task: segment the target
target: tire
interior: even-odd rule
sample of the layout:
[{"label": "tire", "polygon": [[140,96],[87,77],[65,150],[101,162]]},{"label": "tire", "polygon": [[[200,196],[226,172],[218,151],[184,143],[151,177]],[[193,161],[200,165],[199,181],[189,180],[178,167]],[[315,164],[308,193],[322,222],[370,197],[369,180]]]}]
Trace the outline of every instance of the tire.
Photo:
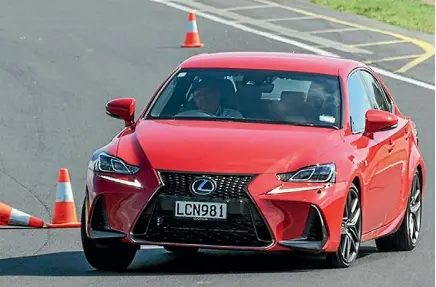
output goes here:
[{"label": "tire", "polygon": [[81,221],[81,237],[82,245],[87,262],[95,269],[105,271],[124,271],[133,262],[138,247],[118,242],[114,242],[102,244],[98,244],[93,240],[89,239],[86,233],[86,229],[87,199],[85,198],[82,208]]},{"label": "tire", "polygon": [[[337,252],[327,254],[327,260],[329,265],[335,268],[347,268],[353,264],[357,258],[359,253],[361,241],[362,227],[362,211],[360,198],[358,189],[354,183],[350,187],[347,197],[344,209],[344,214],[341,229],[341,240]],[[349,252],[347,247],[350,247]]]},{"label": "tire", "polygon": [[164,249],[168,251],[169,252],[177,253],[182,254],[190,254],[195,253],[199,251],[199,248],[192,247],[188,247],[172,246],[164,246]]},{"label": "tire", "polygon": [[374,240],[379,251],[383,252],[396,251],[410,251],[417,247],[422,218],[422,192],[420,175],[417,171],[414,176],[406,210],[401,226],[395,233]]}]

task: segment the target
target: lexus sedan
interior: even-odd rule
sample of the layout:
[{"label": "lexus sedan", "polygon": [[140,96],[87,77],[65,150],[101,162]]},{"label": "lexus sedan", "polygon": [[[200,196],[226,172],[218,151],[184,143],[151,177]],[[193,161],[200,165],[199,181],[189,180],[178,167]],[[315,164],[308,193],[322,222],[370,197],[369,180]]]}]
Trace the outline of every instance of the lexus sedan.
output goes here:
[{"label": "lexus sedan", "polygon": [[117,98],[106,104],[106,114],[124,121],[124,127],[111,141],[93,153],[89,162],[82,215],[81,236],[85,256],[90,266],[102,270],[122,270],[128,268],[141,245],[161,245],[169,252],[188,254],[204,249],[259,251],[294,251],[325,255],[326,261],[338,268],[349,267],[355,262],[362,242],[374,240],[380,251],[410,251],[417,246],[422,214],[422,203],[426,178],[426,168],[418,143],[417,129],[413,120],[401,113],[392,95],[380,77],[367,65],[352,60],[294,53],[229,52],[196,55],[183,62],[163,81],[139,116],[135,117],[135,98]]}]

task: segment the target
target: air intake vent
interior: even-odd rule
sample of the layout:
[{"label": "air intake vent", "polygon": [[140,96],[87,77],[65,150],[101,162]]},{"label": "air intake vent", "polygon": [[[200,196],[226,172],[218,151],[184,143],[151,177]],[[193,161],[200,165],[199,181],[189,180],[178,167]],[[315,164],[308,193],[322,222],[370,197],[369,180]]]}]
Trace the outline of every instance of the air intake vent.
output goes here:
[{"label": "air intake vent", "polygon": [[109,230],[109,226],[105,207],[104,197],[100,196],[97,200],[92,214],[91,224],[91,228],[94,230],[99,231]]}]

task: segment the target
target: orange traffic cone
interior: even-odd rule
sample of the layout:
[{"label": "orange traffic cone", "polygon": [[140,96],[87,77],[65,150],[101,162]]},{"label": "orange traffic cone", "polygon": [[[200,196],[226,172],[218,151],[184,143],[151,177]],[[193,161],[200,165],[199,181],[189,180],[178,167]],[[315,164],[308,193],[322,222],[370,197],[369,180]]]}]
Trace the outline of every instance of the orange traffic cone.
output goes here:
[{"label": "orange traffic cone", "polygon": [[197,48],[205,46],[203,45],[205,44],[201,43],[199,34],[196,21],[196,17],[194,12],[190,12],[188,16],[188,28],[186,33],[184,42],[181,46],[181,47],[186,48]]},{"label": "orange traffic cone", "polygon": [[77,217],[75,205],[68,170],[62,167],[59,171],[58,180],[58,184],[55,204],[54,207],[53,218],[52,223],[47,225],[47,228],[77,228],[81,226],[80,222],[78,222]]},{"label": "orange traffic cone", "polygon": [[18,210],[10,206],[0,202],[0,225],[13,226],[22,226],[27,227],[42,228],[44,225],[44,221],[38,218]]}]

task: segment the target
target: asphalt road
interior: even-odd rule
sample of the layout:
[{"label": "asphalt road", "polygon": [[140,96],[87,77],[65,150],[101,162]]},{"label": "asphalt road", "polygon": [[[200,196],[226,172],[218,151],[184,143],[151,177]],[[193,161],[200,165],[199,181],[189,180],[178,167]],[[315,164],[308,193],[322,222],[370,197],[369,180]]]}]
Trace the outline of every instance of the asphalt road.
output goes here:
[{"label": "asphalt road", "polygon": [[[163,5],[143,0],[113,1],[36,1],[25,0],[20,2],[1,1],[0,22],[0,180],[1,201],[50,222],[55,198],[57,174],[60,167],[69,168],[78,214],[82,203],[87,162],[92,151],[104,144],[122,127],[122,122],[106,116],[104,110],[106,102],[116,97],[133,96],[137,99],[139,113],[152,93],[168,73],[179,63],[191,55],[202,52],[229,51],[285,51],[306,52],[301,49],[198,17],[198,24],[205,47],[198,50],[179,49],[185,34],[187,13]],[[141,250],[127,274],[102,273],[92,270],[87,264],[81,250],[79,230],[0,230],[0,286],[132,286],[325,286],[420,286],[434,286],[434,162],[434,91],[384,77],[402,110],[416,120],[420,133],[420,144],[428,165],[429,180],[424,206],[423,231],[419,247],[412,252],[383,254],[376,251],[372,243],[366,244],[357,265],[347,270],[329,270],[323,268],[322,261],[316,258],[298,258],[284,254],[206,252],[187,259],[175,257],[158,248]],[[423,73],[434,75],[434,66]]]},{"label": "asphalt road", "polygon": [[410,31],[351,14],[337,12],[326,7],[313,4],[306,0],[162,0],[153,0],[167,5],[187,8],[195,10],[209,18],[220,17],[227,25],[237,26],[269,34],[278,37],[299,41],[302,45],[308,45],[312,48],[322,49],[323,54],[333,54],[345,57],[350,57],[383,69],[426,82],[434,85],[434,73],[426,72],[433,69],[435,60],[434,35]]}]

